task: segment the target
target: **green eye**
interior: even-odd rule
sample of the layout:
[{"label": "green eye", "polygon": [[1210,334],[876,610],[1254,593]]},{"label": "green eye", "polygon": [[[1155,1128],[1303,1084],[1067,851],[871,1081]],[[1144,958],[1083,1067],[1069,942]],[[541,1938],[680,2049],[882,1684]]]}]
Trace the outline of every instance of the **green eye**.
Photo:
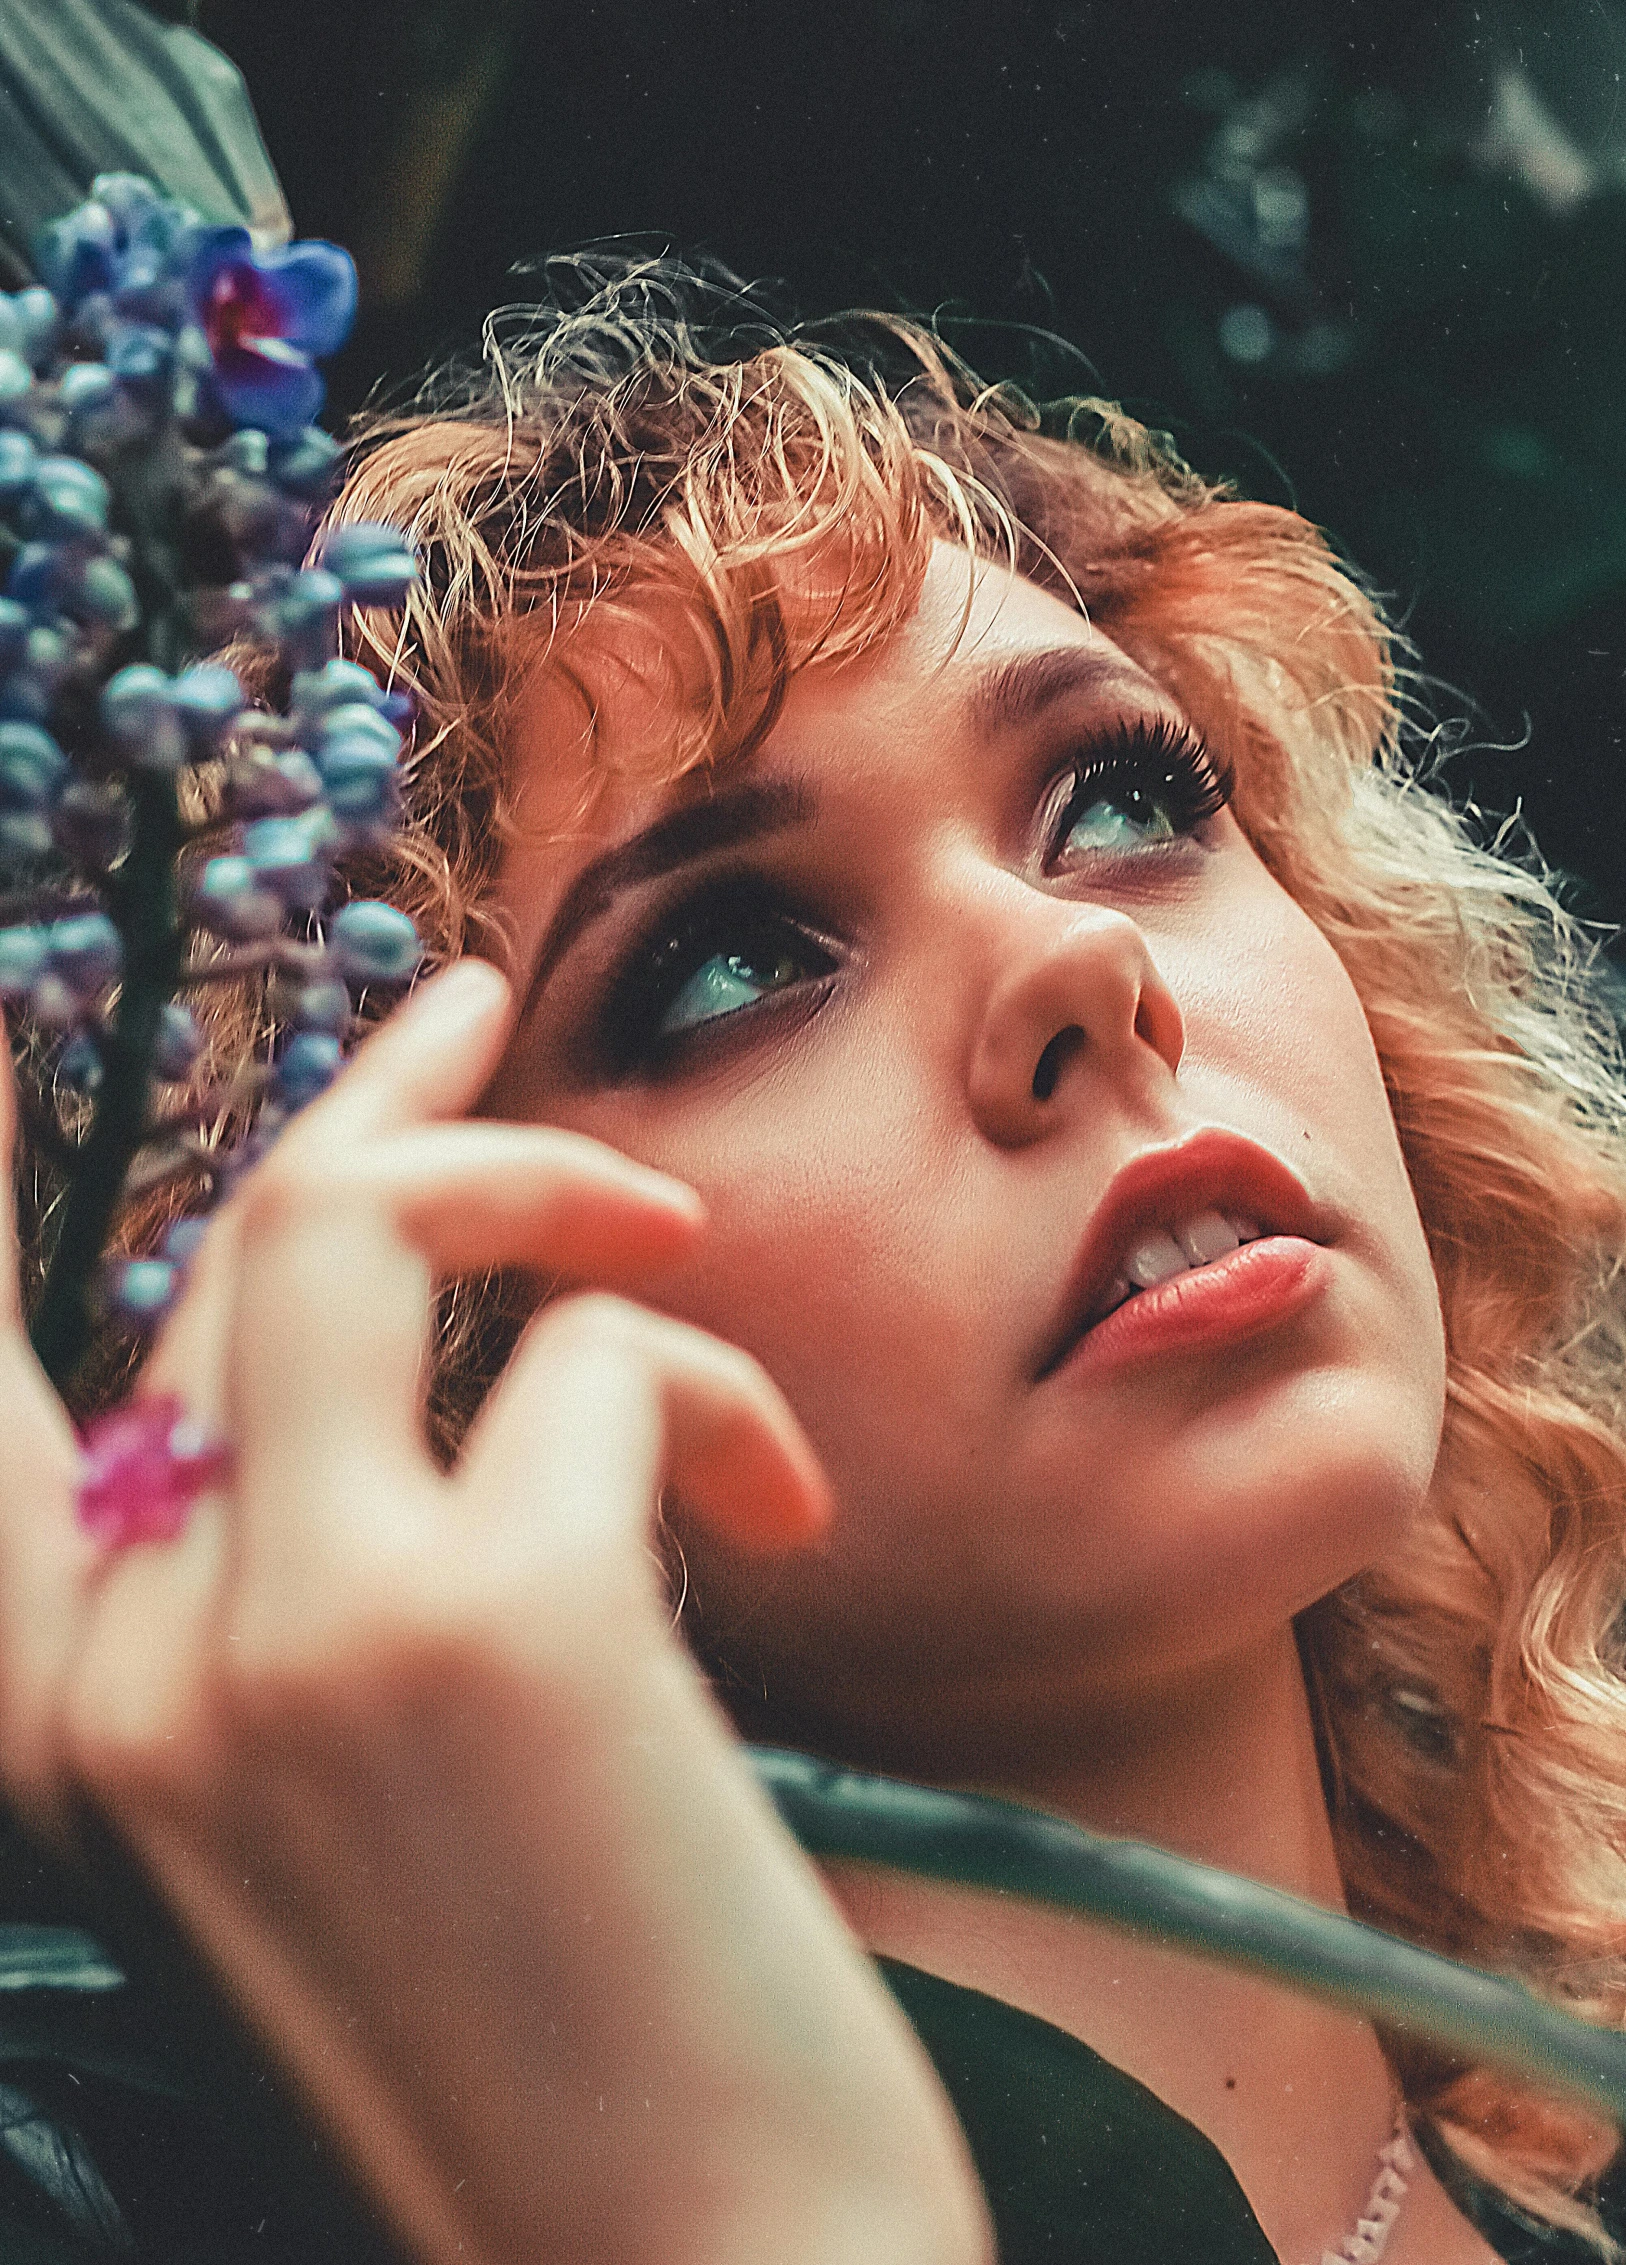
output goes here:
[{"label": "green eye", "polygon": [[768,994],[792,986],[810,971],[791,953],[769,949],[761,952],[715,952],[685,980],[659,1019],[659,1034],[672,1035],[747,1007]]},{"label": "green eye", "polygon": [[632,951],[611,986],[599,1025],[604,1061],[612,1077],[677,1074],[687,1058],[686,1040],[703,1038],[723,1023],[782,1028],[782,1016],[822,1006],[841,956],[822,941],[814,928],[755,876],[724,876],[673,911]]},{"label": "green eye", "polygon": [[1062,803],[1046,830],[1053,860],[1132,851],[1185,837],[1227,803],[1232,785],[1228,768],[1216,762],[1190,726],[1165,716],[1124,723],[1094,742],[1055,797]]},{"label": "green eye", "polygon": [[1164,805],[1133,788],[1112,799],[1098,798],[1071,821],[1059,846],[1061,853],[1136,847],[1148,841],[1173,839],[1181,831]]}]

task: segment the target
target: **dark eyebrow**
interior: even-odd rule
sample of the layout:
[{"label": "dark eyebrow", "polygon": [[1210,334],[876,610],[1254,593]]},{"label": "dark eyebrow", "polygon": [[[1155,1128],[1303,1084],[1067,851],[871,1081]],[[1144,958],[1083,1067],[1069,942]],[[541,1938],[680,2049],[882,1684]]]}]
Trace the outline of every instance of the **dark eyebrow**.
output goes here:
[{"label": "dark eyebrow", "polygon": [[528,1016],[559,960],[584,927],[607,911],[620,890],[648,881],[715,852],[812,819],[816,800],[806,782],[795,779],[750,780],[669,813],[589,862],[572,880],[549,924],[520,1015]]},{"label": "dark eyebrow", "polygon": [[981,671],[967,697],[967,711],[978,734],[984,738],[1028,724],[1055,702],[1071,695],[1092,694],[1115,680],[1128,686],[1134,682],[1130,664],[1115,651],[1096,651],[1082,645],[1066,645],[1021,653]]}]

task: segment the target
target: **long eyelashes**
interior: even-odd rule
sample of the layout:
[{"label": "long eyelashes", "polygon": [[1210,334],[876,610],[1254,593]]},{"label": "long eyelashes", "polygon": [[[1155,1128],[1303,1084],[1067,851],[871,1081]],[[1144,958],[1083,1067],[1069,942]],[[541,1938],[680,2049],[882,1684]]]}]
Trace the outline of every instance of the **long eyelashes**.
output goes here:
[{"label": "long eyelashes", "polygon": [[751,969],[741,985],[749,988],[759,972],[774,970],[760,986],[764,1000],[780,989],[801,989],[834,971],[837,959],[809,925],[795,917],[756,875],[723,876],[665,920],[636,948],[614,982],[601,1021],[601,1039],[612,1070],[622,1075],[653,1066],[681,1051],[699,1029],[758,1012],[758,1002],[710,1015],[675,1033],[664,1028],[667,1017],[698,970],[711,959],[726,957],[732,965]]},{"label": "long eyelashes", "polygon": [[1228,805],[1234,788],[1234,768],[1213,755],[1199,735],[1184,721],[1161,716],[1125,721],[1091,744],[1086,755],[1058,780],[1046,813],[1045,839],[1047,863],[1062,852],[1076,821],[1095,804],[1110,802],[1133,821],[1145,825],[1149,841],[1186,834]]},{"label": "long eyelashes", "polygon": [[[649,929],[620,964],[596,1019],[592,1045],[601,1073],[617,1079],[675,1068],[720,1025],[782,1028],[828,998],[843,951],[822,920],[792,902],[762,875],[748,871],[716,876]],[[1124,720],[1091,737],[1067,767],[1054,776],[1037,815],[1045,871],[1095,855],[1137,857],[1186,836],[1228,804],[1234,783],[1231,767],[1215,758],[1191,725],[1166,715]],[[689,996],[699,976],[705,996]]]}]

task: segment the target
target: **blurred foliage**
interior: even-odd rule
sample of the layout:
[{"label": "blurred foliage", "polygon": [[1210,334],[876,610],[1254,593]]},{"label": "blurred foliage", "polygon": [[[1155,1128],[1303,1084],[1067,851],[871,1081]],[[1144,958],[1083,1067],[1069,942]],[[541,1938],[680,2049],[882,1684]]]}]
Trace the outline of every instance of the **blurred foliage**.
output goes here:
[{"label": "blurred foliage", "polygon": [[1549,856],[1587,878],[1598,910],[1626,913],[1619,776],[1626,592],[1626,0],[1482,0],[1422,8],[1396,0],[1263,0],[1229,11],[1195,0],[1016,0],[997,12],[964,0],[589,0],[568,10],[527,0],[202,1],[201,25],[244,68],[300,227],[351,243],[363,272],[364,316],[335,384],[342,404],[474,335],[488,306],[526,291],[515,263],[603,235],[633,233],[716,253],[745,274],[781,276],[805,313],[865,302],[936,313],[978,366],[1041,391],[1105,388],[1174,433],[1195,463],[1315,516],[1398,604],[1430,668],[1483,703],[1479,747],[1450,774],[1495,808],[1522,802]]}]

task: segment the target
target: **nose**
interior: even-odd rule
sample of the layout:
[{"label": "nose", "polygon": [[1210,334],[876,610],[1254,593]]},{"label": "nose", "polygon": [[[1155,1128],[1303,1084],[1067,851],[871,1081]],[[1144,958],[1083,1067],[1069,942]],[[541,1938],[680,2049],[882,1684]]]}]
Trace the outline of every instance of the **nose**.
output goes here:
[{"label": "nose", "polygon": [[968,1081],[971,1112],[986,1137],[1003,1147],[1023,1146],[1043,1138],[1064,1121],[1086,1083],[1141,1084],[1151,1075],[1178,1071],[1186,1035],[1179,1005],[1156,967],[1141,928],[1125,914],[1102,906],[1060,905],[1046,898],[1024,923],[1019,915],[1001,935],[1000,970],[990,990],[972,1048]]}]

